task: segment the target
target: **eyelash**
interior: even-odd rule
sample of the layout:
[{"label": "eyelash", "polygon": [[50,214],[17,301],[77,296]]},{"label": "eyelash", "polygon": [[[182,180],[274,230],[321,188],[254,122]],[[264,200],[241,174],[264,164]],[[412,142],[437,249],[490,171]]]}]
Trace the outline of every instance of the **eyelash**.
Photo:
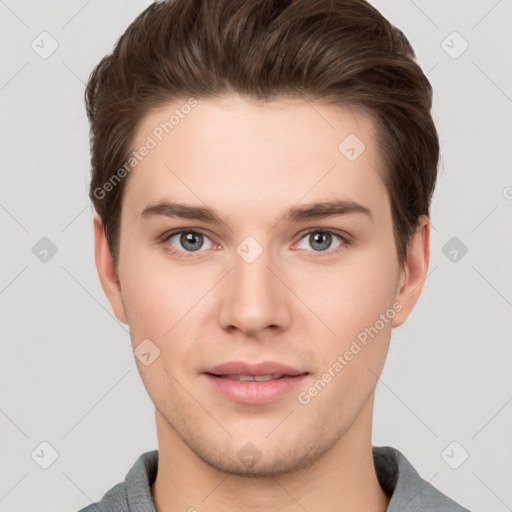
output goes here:
[{"label": "eyelash", "polygon": [[[342,244],[334,249],[329,249],[325,251],[308,251],[313,258],[330,256],[339,252],[351,245],[352,241],[348,236],[336,230],[329,228],[312,228],[301,234],[298,241],[293,245],[295,245],[308,235],[312,233],[329,233],[341,238]],[[177,234],[187,233],[200,234],[208,238],[208,235],[200,230],[191,228],[192,229],[179,229],[166,233],[160,237],[160,243],[163,244],[165,250],[177,257],[182,258],[189,258],[195,254],[192,251],[188,252],[174,249],[168,244],[168,240],[173,236]],[[205,251],[196,251],[200,253]]]}]

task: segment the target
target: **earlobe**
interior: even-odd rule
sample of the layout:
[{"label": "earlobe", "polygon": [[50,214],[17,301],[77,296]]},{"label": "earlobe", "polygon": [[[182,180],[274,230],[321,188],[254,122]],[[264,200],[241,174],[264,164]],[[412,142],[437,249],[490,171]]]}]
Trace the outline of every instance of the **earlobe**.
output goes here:
[{"label": "earlobe", "polygon": [[128,323],[122,300],[120,282],[113,258],[109,248],[104,229],[103,223],[99,215],[96,213],[93,220],[95,244],[95,258],[96,266],[101,284],[104,291],[118,320],[126,324]]},{"label": "earlobe", "polygon": [[411,313],[421,294],[427,274],[430,256],[430,221],[429,217],[422,215],[419,220],[415,233],[411,237],[404,266],[401,271],[399,288],[396,295],[396,301],[401,307],[400,311],[393,320],[392,327],[397,327],[403,324]]}]

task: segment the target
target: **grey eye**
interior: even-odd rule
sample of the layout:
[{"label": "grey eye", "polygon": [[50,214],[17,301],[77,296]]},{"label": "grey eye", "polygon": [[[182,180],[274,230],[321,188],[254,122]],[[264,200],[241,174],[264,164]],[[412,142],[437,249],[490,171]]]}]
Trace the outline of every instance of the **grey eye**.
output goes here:
[{"label": "grey eye", "polygon": [[[193,231],[181,231],[171,235],[168,239],[168,243],[172,245],[176,248],[180,250],[184,250],[187,252],[196,252],[203,248],[206,240],[211,244],[205,248],[210,248],[212,244],[208,237],[207,237],[201,233]],[[179,241],[178,246],[176,246],[176,242],[172,241],[177,239]]]},{"label": "grey eye", "polygon": [[340,236],[330,232],[318,230],[306,234],[301,240],[305,240],[309,243],[311,248],[305,247],[308,250],[312,250],[316,252],[326,251],[327,250],[336,247],[331,247],[333,241],[333,237],[337,238],[341,241],[337,247],[343,244],[343,240]]}]

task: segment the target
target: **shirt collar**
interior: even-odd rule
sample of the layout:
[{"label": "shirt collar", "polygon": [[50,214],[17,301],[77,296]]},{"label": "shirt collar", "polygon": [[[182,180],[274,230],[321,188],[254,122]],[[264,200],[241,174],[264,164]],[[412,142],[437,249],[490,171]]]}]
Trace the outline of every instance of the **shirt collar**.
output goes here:
[{"label": "shirt collar", "polygon": [[[422,479],[404,455],[397,449],[387,446],[373,447],[373,454],[376,473],[380,484],[385,493],[391,498],[386,512],[418,512],[429,509],[436,510],[443,508],[447,512],[469,512],[436,489],[428,482]],[[127,474],[125,480],[126,498],[129,512],[156,512],[151,495],[151,486],[156,479],[158,463],[158,450],[153,450],[142,454]]]}]

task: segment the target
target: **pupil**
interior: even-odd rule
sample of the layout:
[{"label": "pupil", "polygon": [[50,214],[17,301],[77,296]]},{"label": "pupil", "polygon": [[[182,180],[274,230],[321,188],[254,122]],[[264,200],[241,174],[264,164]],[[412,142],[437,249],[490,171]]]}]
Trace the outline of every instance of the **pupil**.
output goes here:
[{"label": "pupil", "polygon": [[[199,250],[202,244],[197,245],[197,242],[201,240],[202,235],[198,233],[188,233],[182,235],[180,240],[183,246],[189,250],[194,251]],[[312,239],[311,245],[317,244],[317,250],[322,251],[327,250],[330,244],[331,234],[329,233],[322,233],[318,232],[310,236],[311,241]]]},{"label": "pupil", "polygon": [[182,234],[180,241],[182,245],[182,246],[188,250],[194,251],[199,250],[202,244],[196,245],[193,244],[196,243],[201,240],[199,238],[203,236],[202,235],[198,233],[189,233],[185,234]]},{"label": "pupil", "polygon": [[313,241],[315,242],[311,244],[314,248],[314,243],[316,243],[317,243],[321,246],[316,248],[321,251],[328,249],[330,242],[331,234],[329,233],[315,233],[312,237]]}]

